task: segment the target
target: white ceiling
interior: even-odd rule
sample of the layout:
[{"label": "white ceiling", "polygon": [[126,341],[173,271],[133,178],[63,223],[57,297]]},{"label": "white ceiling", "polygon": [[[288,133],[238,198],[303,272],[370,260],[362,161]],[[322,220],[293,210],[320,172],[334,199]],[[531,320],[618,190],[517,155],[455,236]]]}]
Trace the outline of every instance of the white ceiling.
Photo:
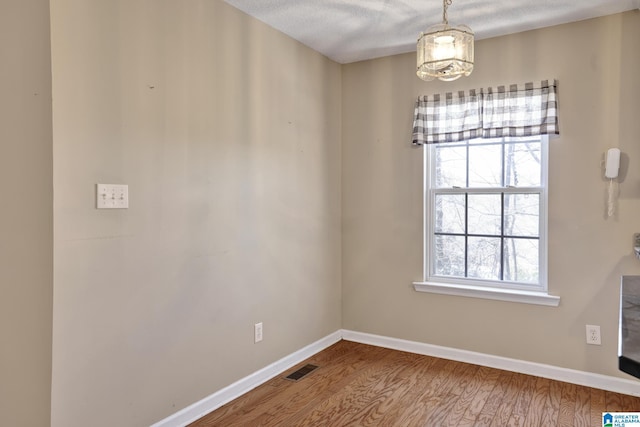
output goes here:
[{"label": "white ceiling", "polygon": [[[414,51],[418,34],[429,26],[442,22],[442,0],[224,0],[229,4],[256,18],[341,64]],[[448,10],[449,24],[466,24],[474,30],[477,40],[544,27],[602,16],[640,8],[640,0],[454,0]]]}]

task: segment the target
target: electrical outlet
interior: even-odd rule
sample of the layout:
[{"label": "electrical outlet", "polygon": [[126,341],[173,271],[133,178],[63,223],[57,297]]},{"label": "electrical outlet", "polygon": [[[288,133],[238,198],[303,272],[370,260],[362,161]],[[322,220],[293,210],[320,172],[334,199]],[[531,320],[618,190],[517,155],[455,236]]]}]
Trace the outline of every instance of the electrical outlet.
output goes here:
[{"label": "electrical outlet", "polygon": [[256,323],[254,326],[254,343],[257,343],[263,340],[263,324],[261,321],[260,323]]},{"label": "electrical outlet", "polygon": [[587,344],[596,345],[601,345],[600,325],[586,325],[586,342]]}]

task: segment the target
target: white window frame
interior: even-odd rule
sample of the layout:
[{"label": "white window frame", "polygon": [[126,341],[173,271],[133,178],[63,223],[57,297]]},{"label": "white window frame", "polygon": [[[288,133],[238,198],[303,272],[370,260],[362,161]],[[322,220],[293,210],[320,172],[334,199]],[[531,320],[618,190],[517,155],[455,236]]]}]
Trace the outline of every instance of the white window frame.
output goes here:
[{"label": "white window frame", "polygon": [[552,306],[559,306],[560,297],[548,294],[547,246],[548,232],[547,222],[548,216],[547,202],[548,196],[548,136],[540,135],[541,149],[541,180],[540,187],[525,188],[521,187],[472,188],[450,191],[457,193],[463,191],[470,194],[477,193],[485,194],[492,193],[497,194],[506,193],[526,193],[539,194],[540,200],[539,231],[539,284],[527,284],[504,281],[494,281],[432,275],[434,259],[430,255],[432,238],[434,234],[432,217],[433,205],[436,193],[440,194],[447,193],[447,189],[434,189],[431,184],[435,177],[435,144],[423,145],[424,155],[424,180],[423,195],[424,199],[423,230],[423,249],[424,253],[423,268],[423,282],[414,282],[415,291],[462,296]]}]

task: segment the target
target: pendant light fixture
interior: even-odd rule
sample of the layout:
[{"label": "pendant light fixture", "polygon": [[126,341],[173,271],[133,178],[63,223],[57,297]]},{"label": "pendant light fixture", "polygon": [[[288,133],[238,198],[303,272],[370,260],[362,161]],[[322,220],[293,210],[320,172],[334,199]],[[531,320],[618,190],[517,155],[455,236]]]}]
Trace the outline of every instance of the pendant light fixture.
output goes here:
[{"label": "pendant light fixture", "polygon": [[450,26],[448,22],[447,9],[453,0],[443,0],[443,23],[432,26],[420,34],[417,44],[417,75],[421,80],[429,81],[437,78],[444,81],[453,81],[464,75],[469,76],[473,70],[474,64],[474,33],[467,25]]}]

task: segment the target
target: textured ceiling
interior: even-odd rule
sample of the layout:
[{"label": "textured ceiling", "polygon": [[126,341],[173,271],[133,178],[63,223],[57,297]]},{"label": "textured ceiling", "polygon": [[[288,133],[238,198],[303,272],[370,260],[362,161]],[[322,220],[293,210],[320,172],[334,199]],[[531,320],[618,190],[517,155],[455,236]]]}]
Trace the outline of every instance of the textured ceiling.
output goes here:
[{"label": "textured ceiling", "polygon": [[[438,0],[224,0],[229,4],[256,18],[341,64],[401,53],[415,51],[415,44],[419,33],[434,24],[442,22],[442,1]],[[474,30],[477,39],[482,39],[627,11],[640,8],[640,0],[454,0],[448,11],[450,24],[466,24]]]}]

